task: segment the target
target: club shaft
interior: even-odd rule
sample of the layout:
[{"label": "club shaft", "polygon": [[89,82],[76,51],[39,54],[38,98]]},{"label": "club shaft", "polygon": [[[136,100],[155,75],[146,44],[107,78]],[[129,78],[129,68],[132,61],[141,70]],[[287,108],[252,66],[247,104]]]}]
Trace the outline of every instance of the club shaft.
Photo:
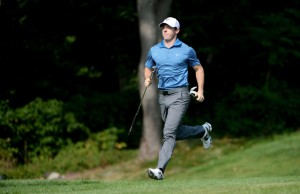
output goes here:
[{"label": "club shaft", "polygon": [[142,104],[142,101],[145,95],[146,91],[148,87],[146,87],[142,96],[141,101],[139,105],[136,113],[133,120],[129,131],[128,134],[129,135],[132,129],[135,122],[137,116],[139,112],[140,108]]},{"label": "club shaft", "polygon": [[[135,115],[131,125],[130,129],[128,133],[128,135],[130,134],[134,124],[137,116],[139,112],[140,108],[142,104],[143,99],[147,90],[147,88],[150,86],[146,86],[148,87],[145,87],[145,89],[141,98],[141,100]],[[155,66],[154,68],[151,72],[150,79],[152,80],[154,72],[155,72],[156,68]]]}]

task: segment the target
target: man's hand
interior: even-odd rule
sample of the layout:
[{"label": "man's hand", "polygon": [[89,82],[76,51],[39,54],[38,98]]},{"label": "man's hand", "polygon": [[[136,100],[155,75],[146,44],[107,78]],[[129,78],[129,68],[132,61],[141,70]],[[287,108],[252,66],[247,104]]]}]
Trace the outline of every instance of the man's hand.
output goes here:
[{"label": "man's hand", "polygon": [[197,96],[196,95],[197,99],[196,100],[200,102],[203,102],[204,100],[205,99],[202,91],[198,91]]},{"label": "man's hand", "polygon": [[144,84],[146,87],[150,86],[152,82],[151,78],[146,78]]},{"label": "man's hand", "polygon": [[203,102],[204,100],[203,90],[198,90],[197,92],[195,91],[197,87],[194,87],[190,89],[190,95],[194,97],[195,97],[198,102]]}]

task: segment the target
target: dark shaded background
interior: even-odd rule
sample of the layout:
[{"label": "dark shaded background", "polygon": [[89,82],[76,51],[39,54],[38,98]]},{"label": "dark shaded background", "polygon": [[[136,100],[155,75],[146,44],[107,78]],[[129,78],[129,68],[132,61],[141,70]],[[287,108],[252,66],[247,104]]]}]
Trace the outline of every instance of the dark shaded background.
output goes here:
[{"label": "dark shaded background", "polygon": [[[71,1],[45,0],[19,1],[2,1],[0,8],[0,101],[8,100],[11,109],[21,108],[38,97],[44,100],[56,99],[64,102],[65,110],[73,112],[78,120],[89,128],[90,132],[98,132],[110,127],[116,127],[125,131],[119,135],[120,139],[128,140],[126,135],[139,103],[137,80],[137,68],[140,55],[140,47],[136,1],[103,1],[91,0],[83,1],[75,0]],[[300,6],[298,0],[269,2],[253,1],[248,0],[214,1],[173,1],[170,15],[177,18],[182,23],[179,38],[194,48],[205,70],[205,102],[201,104],[192,101],[186,117],[183,121],[197,123],[206,120],[215,124],[215,133],[221,136],[225,135],[255,137],[299,129],[299,97],[298,76],[300,35]],[[135,125],[137,129],[129,141],[129,147],[138,147],[142,117],[141,112]],[[195,79],[190,77],[191,86],[195,84]],[[2,136],[8,136],[2,130]]]}]

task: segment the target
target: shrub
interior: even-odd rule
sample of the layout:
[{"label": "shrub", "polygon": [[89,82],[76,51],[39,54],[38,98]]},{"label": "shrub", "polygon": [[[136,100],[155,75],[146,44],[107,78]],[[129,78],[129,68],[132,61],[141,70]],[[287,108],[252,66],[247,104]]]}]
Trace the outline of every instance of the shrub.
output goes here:
[{"label": "shrub", "polygon": [[88,138],[89,133],[89,129],[84,125],[76,121],[76,119],[72,113],[64,111],[62,102],[57,100],[52,100],[44,101],[38,98],[21,108],[15,110],[11,109],[7,106],[8,102],[2,102],[0,108],[0,129],[1,139],[4,144],[0,145],[1,148],[8,147],[13,150],[13,154],[17,161],[22,164],[30,162],[33,157],[38,156],[52,157],[56,155],[61,148],[70,142],[74,142]]},{"label": "shrub", "polygon": [[224,135],[251,137],[264,136],[291,131],[299,126],[299,121],[298,119],[300,107],[299,96],[296,92],[283,87],[282,89],[275,89],[263,87],[261,88],[257,88],[249,86],[237,86],[232,94],[216,105],[216,118],[215,122],[218,123],[219,128],[223,130],[218,132]]}]

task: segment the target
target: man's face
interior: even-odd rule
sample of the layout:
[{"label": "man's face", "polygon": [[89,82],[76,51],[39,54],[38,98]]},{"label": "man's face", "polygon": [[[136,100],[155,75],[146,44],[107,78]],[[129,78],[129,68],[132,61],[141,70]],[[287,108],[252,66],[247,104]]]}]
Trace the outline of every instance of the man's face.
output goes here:
[{"label": "man's face", "polygon": [[179,29],[173,28],[166,24],[165,24],[161,27],[162,31],[162,35],[165,41],[170,41],[174,39],[174,37],[175,39],[179,31]]}]

